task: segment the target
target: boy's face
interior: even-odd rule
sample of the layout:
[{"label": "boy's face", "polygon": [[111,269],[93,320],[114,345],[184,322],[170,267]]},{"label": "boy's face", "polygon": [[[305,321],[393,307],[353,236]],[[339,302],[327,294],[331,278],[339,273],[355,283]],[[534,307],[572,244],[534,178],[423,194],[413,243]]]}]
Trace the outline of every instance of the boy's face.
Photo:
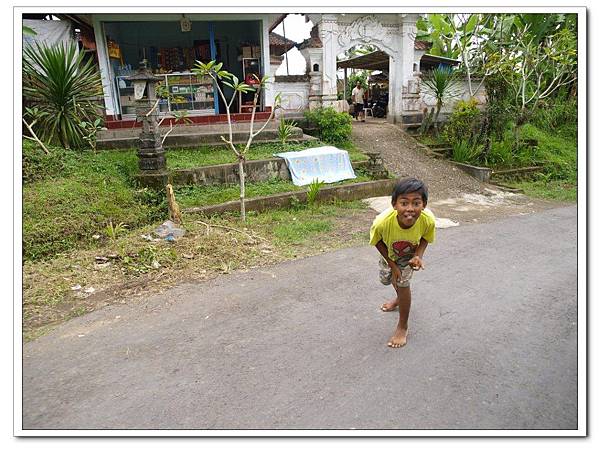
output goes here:
[{"label": "boy's face", "polygon": [[398,213],[398,222],[402,228],[410,228],[416,221],[427,204],[424,202],[420,193],[413,192],[411,193],[400,194],[397,198],[395,203],[393,206]]}]

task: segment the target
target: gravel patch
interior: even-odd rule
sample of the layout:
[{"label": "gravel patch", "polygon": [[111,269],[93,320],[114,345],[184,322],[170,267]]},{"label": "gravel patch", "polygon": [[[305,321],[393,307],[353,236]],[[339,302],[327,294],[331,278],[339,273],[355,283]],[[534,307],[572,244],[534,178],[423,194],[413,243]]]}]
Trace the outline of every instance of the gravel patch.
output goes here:
[{"label": "gravel patch", "polygon": [[431,198],[439,199],[457,197],[465,193],[482,193],[488,185],[480,182],[457,168],[451,163],[445,160],[434,159],[426,155],[423,147],[412,137],[397,126],[384,121],[371,119],[366,122],[353,122],[352,138],[355,145],[365,151],[375,151],[380,152],[386,167],[390,172],[399,177],[415,177],[423,180],[428,186]]}]

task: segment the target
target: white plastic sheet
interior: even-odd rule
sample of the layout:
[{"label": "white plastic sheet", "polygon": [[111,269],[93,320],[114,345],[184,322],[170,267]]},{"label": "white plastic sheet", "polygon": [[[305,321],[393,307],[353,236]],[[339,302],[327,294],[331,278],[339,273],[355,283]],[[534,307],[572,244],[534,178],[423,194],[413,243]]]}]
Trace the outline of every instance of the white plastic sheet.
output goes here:
[{"label": "white plastic sheet", "polygon": [[356,178],[349,157],[348,152],[331,146],[324,146],[298,151],[273,154],[286,160],[294,185],[303,186],[309,184],[315,180],[323,181],[326,183],[331,183],[343,180]]},{"label": "white plastic sheet", "polygon": [[30,45],[35,42],[44,43],[49,46],[56,43],[63,43],[63,45],[75,42],[71,30],[71,23],[67,21],[55,20],[37,20],[23,19],[23,25],[33,29],[37,34],[33,36],[23,36],[23,41],[24,45]]}]

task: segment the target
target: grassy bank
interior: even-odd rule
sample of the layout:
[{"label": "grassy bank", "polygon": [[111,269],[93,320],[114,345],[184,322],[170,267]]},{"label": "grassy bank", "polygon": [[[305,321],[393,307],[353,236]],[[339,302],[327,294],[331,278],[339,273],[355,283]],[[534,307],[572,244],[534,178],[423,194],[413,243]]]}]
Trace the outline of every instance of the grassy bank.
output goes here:
[{"label": "grassy bank", "polygon": [[[237,162],[236,156],[231,150],[224,146],[213,146],[209,147],[203,146],[204,147],[180,149],[169,149],[167,155],[167,164],[169,169],[185,169],[213,165],[234,163]],[[277,143],[269,143],[253,145],[247,154],[247,159],[252,160],[269,159],[274,157],[272,154],[293,151],[298,151],[319,146],[328,145],[318,141],[306,141],[308,142],[295,143],[293,142],[285,144]],[[348,151],[351,161],[360,161],[368,159],[366,155],[350,144],[344,147]]]},{"label": "grassy bank", "polygon": [[525,194],[535,197],[564,201],[577,201],[577,142],[576,137],[558,132],[553,132],[539,128],[531,124],[525,124],[522,128],[521,140],[526,143],[522,147],[519,152],[514,152],[512,139],[508,136],[503,142],[495,142],[491,149],[489,161],[490,165],[495,168],[508,168],[532,166],[543,166],[542,172],[519,178],[507,179],[511,184],[524,190]]},{"label": "grassy bank", "polygon": [[[175,191],[177,200],[181,207],[185,208],[190,207],[216,204],[239,199],[240,195],[240,189],[238,185],[226,185],[224,186],[193,186],[177,187]],[[268,181],[246,184],[246,199],[286,192],[301,191],[306,190],[309,186],[296,186],[290,181],[283,180],[274,178]],[[357,171],[357,178],[340,182],[327,184],[326,186],[331,186],[368,181],[372,181],[369,177],[361,174]]]},{"label": "grassy bank", "polygon": [[[167,218],[167,208],[164,195],[135,185],[135,175],[138,171],[138,162],[135,149],[94,152],[88,151],[69,151],[59,148],[51,148],[51,154],[47,155],[33,143],[26,141],[23,148],[23,238],[24,260],[48,259],[77,248],[96,248],[106,243],[115,227],[133,230]],[[168,151],[167,158],[170,167],[191,167],[235,161],[235,157],[228,149],[221,147]],[[239,198],[239,187],[235,185],[203,187],[181,187],[176,190],[177,198],[182,207],[219,203]],[[247,198],[303,189],[287,181],[272,180],[267,182],[247,184]],[[249,154],[252,159],[270,158],[276,152],[299,150],[316,144],[295,144],[284,145],[278,144],[261,144],[252,148]],[[367,158],[357,149],[351,146],[349,151],[354,161]],[[367,181],[367,177],[361,176],[356,181]]]},{"label": "grassy bank", "polygon": [[69,151],[58,148],[51,148],[51,155],[46,155],[34,144],[26,142],[23,148],[23,175],[25,182],[23,189],[23,241],[24,259],[29,260],[55,257],[58,253],[67,252],[79,247],[90,248],[101,244],[106,237],[105,230],[111,222],[115,225],[122,223],[133,229],[155,221],[164,216],[166,205],[161,197],[148,190],[135,187],[133,177],[137,170],[137,158],[134,151],[104,152],[94,153],[87,151]]},{"label": "grassy bank", "polygon": [[[479,148],[469,148],[464,145],[455,146],[452,159],[470,164],[487,166],[495,170],[511,169],[534,166],[541,166],[543,171],[534,173],[502,178],[494,177],[495,180],[523,189],[526,194],[534,197],[566,201],[576,201],[577,195],[577,144],[576,129],[569,123],[554,130],[548,129],[549,123],[545,127],[537,126],[532,123],[527,123],[521,127],[518,150],[515,140],[515,130],[511,127],[504,133],[503,140],[492,140],[489,152],[486,156],[482,154],[483,145]],[[418,140],[426,145],[438,144],[443,142],[443,137],[427,136],[419,136]]]}]

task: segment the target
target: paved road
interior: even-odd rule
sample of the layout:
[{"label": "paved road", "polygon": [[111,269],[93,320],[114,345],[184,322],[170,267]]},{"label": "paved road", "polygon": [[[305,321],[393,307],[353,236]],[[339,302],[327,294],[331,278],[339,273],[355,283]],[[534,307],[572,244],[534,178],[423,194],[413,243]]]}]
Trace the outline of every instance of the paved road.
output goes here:
[{"label": "paved road", "polygon": [[382,313],[377,308],[392,292],[377,281],[376,251],[369,247],[351,248],[254,272],[237,273],[198,285],[182,285],[160,296],[149,297],[143,305],[111,307],[74,320],[24,347],[23,427],[28,429],[67,428],[175,429],[266,428],[447,429],[572,429],[577,427],[576,210],[573,206],[481,225],[472,225],[438,231],[438,242],[427,251],[428,270],[414,275],[409,344],[401,350],[385,347],[397,320],[396,313]]}]

